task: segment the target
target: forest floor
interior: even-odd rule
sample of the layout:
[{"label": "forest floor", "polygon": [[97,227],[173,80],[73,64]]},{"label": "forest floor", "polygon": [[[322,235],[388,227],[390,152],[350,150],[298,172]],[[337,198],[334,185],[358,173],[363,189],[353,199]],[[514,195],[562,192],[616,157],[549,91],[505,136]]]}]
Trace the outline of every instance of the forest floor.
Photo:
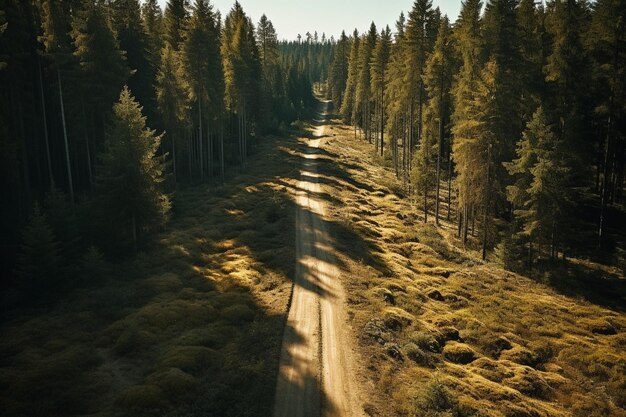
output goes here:
[{"label": "forest floor", "polygon": [[295,153],[301,145],[295,135],[265,138],[254,150],[242,173],[235,168],[223,186],[194,185],[179,191],[173,196],[173,216],[166,230],[159,234],[133,258],[121,263],[106,265],[98,276],[81,276],[75,290],[61,296],[50,306],[5,312],[0,323],[0,408],[2,416],[251,416],[268,416],[272,413],[283,331],[295,272],[295,238],[296,190],[303,159]]},{"label": "forest floor", "polygon": [[[353,129],[335,120],[313,123],[297,135],[267,138],[254,151],[242,173],[235,175],[221,187],[198,185],[181,190],[174,197],[173,219],[164,231],[130,261],[107,265],[99,276],[84,276],[74,289],[51,306],[6,312],[0,324],[0,409],[3,416],[280,416],[275,387],[286,383],[296,398],[311,398],[314,413],[370,416],[472,415],[494,417],[626,416],[626,280],[616,269],[582,261],[572,262],[588,271],[594,287],[611,289],[600,296],[570,290],[584,288],[566,280],[564,286],[550,286],[481,261],[473,245],[467,251],[455,237],[454,224],[444,223],[439,229],[419,216],[421,205],[412,205],[390,168],[383,167],[370,144],[355,139]],[[313,294],[312,327],[296,331],[298,294]],[[290,361],[290,354],[318,350],[310,353],[320,359],[297,370],[304,358]],[[310,344],[297,334],[320,339]],[[297,396],[312,387],[313,397]],[[327,359],[338,353],[349,359]]]},{"label": "forest floor", "polygon": [[[380,156],[374,156],[374,146],[354,136],[354,129],[332,119],[326,127],[317,152],[318,180],[327,205],[338,268],[347,294],[348,323],[358,343],[357,357],[363,358],[354,375],[372,394],[365,397],[364,410],[370,416],[470,415],[496,417],[626,416],[626,280],[619,270],[587,261],[571,260],[564,272],[583,267],[585,274],[565,276],[558,286],[503,270],[496,262],[481,262],[478,236],[465,248],[456,237],[456,225],[446,222],[436,229],[431,212],[428,225],[423,222],[421,202],[413,202],[404,195],[402,185]],[[591,281],[581,286],[580,275]],[[442,202],[442,214],[448,208]]]}]

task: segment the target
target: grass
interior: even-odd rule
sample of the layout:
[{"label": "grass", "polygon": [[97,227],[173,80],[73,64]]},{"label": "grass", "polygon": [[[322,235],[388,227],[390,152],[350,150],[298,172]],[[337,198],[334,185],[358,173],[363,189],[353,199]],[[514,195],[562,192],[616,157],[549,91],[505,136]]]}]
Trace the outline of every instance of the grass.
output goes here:
[{"label": "grass", "polygon": [[[457,239],[455,225],[444,221],[440,228],[422,222],[420,201],[415,205],[403,195],[403,188],[391,170],[372,160],[372,146],[363,141],[354,141],[352,129],[336,123],[321,148],[337,161],[322,172],[328,175],[324,191],[338,199],[340,203],[330,201],[332,216],[343,219],[342,230],[335,230],[349,301],[350,325],[356,333],[363,365],[359,372],[365,385],[373,387],[367,406],[373,416],[433,416],[472,415],[490,417],[626,416],[626,315],[624,309],[625,280],[622,271],[585,260],[572,259],[559,265],[544,279],[538,279],[539,269],[530,277],[505,271],[496,263],[482,262],[473,241],[466,247]],[[350,244],[341,245],[350,235]],[[363,255],[359,247],[368,249]]]},{"label": "grass", "polygon": [[46,310],[19,310],[8,312],[0,325],[0,407],[2,416],[60,416],[87,415],[110,416],[251,416],[270,415],[283,330],[294,267],[294,218],[293,187],[300,161],[289,153],[299,145],[293,138],[267,138],[242,172],[219,187],[200,185],[178,191],[175,198],[173,221],[142,253],[121,264],[108,264],[96,249],[90,250],[84,261],[84,284]]}]

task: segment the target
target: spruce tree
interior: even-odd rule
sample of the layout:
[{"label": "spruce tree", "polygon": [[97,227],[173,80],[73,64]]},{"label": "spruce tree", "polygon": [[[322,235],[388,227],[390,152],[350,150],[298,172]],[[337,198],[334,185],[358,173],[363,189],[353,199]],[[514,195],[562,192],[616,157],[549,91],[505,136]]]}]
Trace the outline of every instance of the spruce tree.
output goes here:
[{"label": "spruce tree", "polygon": [[46,217],[41,211],[38,205],[35,205],[32,216],[22,233],[22,240],[17,261],[16,272],[18,280],[18,287],[29,293],[29,297],[37,297],[45,294],[56,286],[61,278],[59,274],[62,263],[62,259],[60,251],[60,246]]},{"label": "spruce tree", "polygon": [[125,51],[127,63],[131,70],[131,75],[127,81],[129,89],[133,91],[138,101],[142,104],[144,111],[150,122],[154,121],[156,108],[154,92],[154,87],[156,72],[156,67],[150,56],[150,41],[142,23],[140,0],[114,0],[111,4],[113,11],[113,24],[121,50]]},{"label": "spruce tree", "polygon": [[[551,42],[551,52],[547,57],[544,69],[547,85],[544,107],[550,119],[560,121],[555,126],[555,131],[560,141],[561,151],[566,159],[568,169],[565,189],[569,195],[567,200],[572,202],[582,197],[577,194],[592,183],[591,166],[586,160],[593,150],[590,130],[592,103],[590,92],[591,78],[589,57],[583,46],[583,32],[588,24],[588,16],[585,3],[572,0],[557,0],[547,6],[546,26]],[[563,216],[571,219],[573,232],[582,229],[581,218],[572,212],[572,206],[564,209]],[[564,241],[563,256],[569,247],[568,239],[575,237],[572,232],[567,236],[561,236]]]},{"label": "spruce tree", "polygon": [[280,67],[277,35],[273,25],[266,15],[262,15],[257,27],[257,43],[261,65],[263,79],[261,88],[262,96],[261,100],[260,119],[265,128],[270,128],[275,129],[278,125],[278,121],[276,111],[279,107],[279,103],[284,99],[281,82],[282,72]]},{"label": "spruce tree", "polygon": [[111,24],[108,11],[102,3],[89,0],[83,0],[82,9],[73,15],[71,35],[75,46],[74,55],[78,59],[83,79],[83,86],[89,93],[86,98],[96,120],[100,121],[100,125],[94,127],[94,135],[98,136],[104,125],[104,118],[131,73],[127,65],[125,54],[120,48]]},{"label": "spruce tree", "polygon": [[543,245],[549,247],[550,256],[554,257],[557,249],[564,220],[563,216],[568,197],[566,189],[567,167],[559,140],[549,124],[543,109],[539,107],[528,124],[517,147],[517,159],[507,165],[508,172],[515,177],[515,183],[507,188],[509,201],[515,206],[514,214],[522,221],[522,226],[518,233],[528,240],[528,250],[530,263],[532,266],[533,252],[533,245]]},{"label": "spruce tree", "polygon": [[177,51],[182,43],[188,17],[189,0],[168,0],[165,9],[163,23],[164,40],[170,45],[171,49]]},{"label": "spruce tree", "polygon": [[344,94],[348,77],[349,42],[350,41],[343,30],[341,36],[334,49],[333,58],[329,71],[328,84],[329,92],[328,96],[332,100],[334,105],[337,110],[341,109],[343,102]]},{"label": "spruce tree", "polygon": [[149,59],[154,68],[157,68],[160,62],[160,52],[164,44],[163,27],[163,14],[158,2],[158,0],[146,0],[141,7],[141,14],[143,29],[145,33],[147,41],[147,51]]},{"label": "spruce tree", "polygon": [[142,115],[141,108],[128,89],[124,88],[121,93],[119,101],[113,106],[113,119],[106,135],[105,152],[100,155],[101,165],[99,170],[96,203],[100,215],[102,228],[107,231],[115,244],[133,243],[135,247],[141,234],[158,228],[167,221],[171,203],[161,189],[161,184],[164,180],[164,162],[157,155],[162,136],[157,136],[154,131],[145,126],[146,118]]}]

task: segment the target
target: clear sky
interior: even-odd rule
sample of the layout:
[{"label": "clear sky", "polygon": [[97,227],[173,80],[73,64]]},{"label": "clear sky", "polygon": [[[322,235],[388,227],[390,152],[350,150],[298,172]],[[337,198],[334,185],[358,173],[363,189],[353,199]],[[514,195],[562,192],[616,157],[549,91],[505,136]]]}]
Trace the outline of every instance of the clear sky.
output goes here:
[{"label": "clear sky", "polygon": [[[336,39],[344,28],[348,34],[355,28],[362,32],[369,28],[372,19],[380,30],[388,24],[393,32],[395,23],[401,11],[408,12],[412,6],[414,0],[318,0],[314,1],[306,0],[239,0],[244,10],[252,19],[255,25],[264,12],[272,22],[278,33],[280,39],[295,39],[299,33],[303,35],[308,31],[312,33],[317,30],[320,37],[324,31],[329,38],[332,34]],[[444,14],[448,14],[451,21],[457,20],[462,0],[433,0],[433,7],[439,7]],[[210,0],[212,5],[226,15],[234,3],[234,0]],[[166,0],[159,0],[164,10]]]}]

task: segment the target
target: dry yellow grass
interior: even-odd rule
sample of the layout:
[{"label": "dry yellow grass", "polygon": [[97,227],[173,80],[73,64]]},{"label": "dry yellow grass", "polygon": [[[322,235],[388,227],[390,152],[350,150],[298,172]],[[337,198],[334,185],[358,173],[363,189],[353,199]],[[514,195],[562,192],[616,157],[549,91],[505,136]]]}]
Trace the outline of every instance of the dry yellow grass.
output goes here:
[{"label": "dry yellow grass", "polygon": [[383,167],[372,156],[373,146],[354,139],[352,130],[336,122],[322,145],[328,159],[321,172],[326,175],[325,192],[336,197],[333,215],[338,220],[335,232],[349,295],[351,324],[359,339],[364,365],[361,373],[381,395],[370,400],[370,414],[384,416],[419,416],[426,412],[419,404],[435,391],[423,392],[435,374],[458,402],[444,415],[473,415],[494,417],[549,416],[626,416],[626,315],[623,310],[606,308],[577,297],[570,297],[526,277],[505,271],[496,264],[481,262],[475,252],[463,250],[455,235],[454,225],[446,224],[439,230],[431,224],[425,225],[419,215],[422,206],[402,197],[402,188],[390,170]]}]

